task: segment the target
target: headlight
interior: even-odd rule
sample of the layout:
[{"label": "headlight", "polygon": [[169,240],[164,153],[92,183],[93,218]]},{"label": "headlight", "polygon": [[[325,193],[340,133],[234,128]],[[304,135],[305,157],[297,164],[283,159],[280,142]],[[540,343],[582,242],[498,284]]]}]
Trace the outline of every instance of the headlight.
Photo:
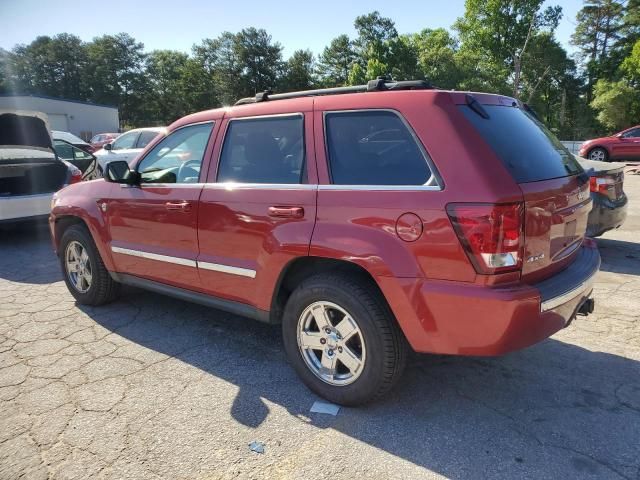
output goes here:
[{"label": "headlight", "polygon": [[55,206],[57,204],[58,198],[57,193],[54,193],[52,196],[50,206],[51,211]]}]

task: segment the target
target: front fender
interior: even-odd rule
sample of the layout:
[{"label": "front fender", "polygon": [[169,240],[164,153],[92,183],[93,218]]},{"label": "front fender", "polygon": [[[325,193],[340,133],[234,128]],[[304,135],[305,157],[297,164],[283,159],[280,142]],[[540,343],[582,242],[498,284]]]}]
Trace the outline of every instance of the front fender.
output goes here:
[{"label": "front fender", "polygon": [[111,271],[115,269],[111,253],[107,246],[110,242],[110,236],[106,217],[99,206],[103,198],[108,198],[108,191],[113,186],[101,180],[84,182],[67,187],[58,192],[54,196],[50,219],[50,226],[55,250],[58,251],[61,233],[55,228],[58,223],[70,217],[79,219],[83,222],[90,232],[106,268]]}]

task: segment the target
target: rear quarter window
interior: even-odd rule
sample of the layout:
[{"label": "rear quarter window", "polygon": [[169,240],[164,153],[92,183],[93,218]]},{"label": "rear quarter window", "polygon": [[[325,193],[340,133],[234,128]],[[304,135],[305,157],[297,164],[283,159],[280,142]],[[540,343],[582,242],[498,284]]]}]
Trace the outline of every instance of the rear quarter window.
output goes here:
[{"label": "rear quarter window", "polygon": [[333,112],[325,114],[326,144],[332,183],[338,185],[381,185],[390,186],[411,185],[418,186],[427,184],[434,179],[426,159],[414,136],[402,119],[395,112],[380,110],[362,110],[351,112]]},{"label": "rear quarter window", "polygon": [[482,105],[490,118],[485,118],[468,106],[460,105],[460,110],[471,123],[500,159],[517,183],[533,182],[574,175],[584,172],[575,158],[545,126],[520,108],[500,105]]}]

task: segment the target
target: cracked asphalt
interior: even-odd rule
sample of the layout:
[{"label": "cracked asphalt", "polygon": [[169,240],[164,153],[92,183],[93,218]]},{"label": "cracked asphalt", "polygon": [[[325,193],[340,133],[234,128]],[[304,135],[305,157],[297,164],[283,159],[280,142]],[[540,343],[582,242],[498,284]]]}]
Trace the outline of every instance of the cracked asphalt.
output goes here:
[{"label": "cracked asphalt", "polygon": [[[121,300],[103,308],[77,306],[64,285],[45,227],[25,227],[0,231],[0,479],[96,479],[343,478],[556,478],[640,479],[640,176],[628,175],[624,184],[631,203],[627,224],[598,241],[604,262],[595,287],[595,314],[579,318],[569,327],[541,344],[500,358],[465,358],[415,355],[398,389],[378,403],[359,409],[342,408],[336,417],[309,412],[316,398],[297,379],[285,359],[278,328],[134,289],[126,289]],[[255,440],[265,442],[265,454],[251,452],[247,444]]]}]

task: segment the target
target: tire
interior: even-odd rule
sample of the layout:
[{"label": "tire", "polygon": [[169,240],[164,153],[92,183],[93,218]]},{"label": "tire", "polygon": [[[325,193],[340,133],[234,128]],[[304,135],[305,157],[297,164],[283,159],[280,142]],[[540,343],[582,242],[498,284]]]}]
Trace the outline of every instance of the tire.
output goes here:
[{"label": "tire", "polygon": [[609,160],[609,156],[607,151],[604,148],[598,147],[595,148],[589,151],[588,155],[588,159],[598,161],[605,161],[605,162]]},{"label": "tire", "polygon": [[[389,308],[376,290],[356,275],[346,274],[320,274],[304,281],[291,295],[285,307],[282,325],[284,344],[289,361],[308,388],[329,401],[346,406],[353,406],[371,402],[388,392],[399,379],[405,367],[408,345]],[[321,368],[329,350],[336,356],[334,376],[328,379],[320,377],[328,371]],[[323,311],[328,312],[329,328],[336,331],[327,336],[322,330],[314,318],[321,317]],[[325,341],[323,345],[315,345],[323,349],[307,349],[301,346],[300,337],[314,334],[314,343]],[[347,314],[354,322],[347,322],[353,335],[347,340],[340,338],[340,330],[346,333],[345,328],[336,328]],[[341,361],[352,359],[354,352],[361,362],[361,367],[352,371]],[[304,326],[306,321],[310,321],[308,330]],[[354,323],[358,333],[353,333]]]},{"label": "tire", "polygon": [[[119,293],[119,284],[113,280],[105,267],[93,240],[85,225],[72,225],[64,231],[60,242],[59,257],[65,282],[70,292],[79,304],[94,306],[102,305],[113,301]],[[86,252],[86,260],[81,263],[89,267],[90,281],[79,281],[78,272],[71,271],[68,260],[78,257],[75,253],[79,244],[81,251]]]}]

